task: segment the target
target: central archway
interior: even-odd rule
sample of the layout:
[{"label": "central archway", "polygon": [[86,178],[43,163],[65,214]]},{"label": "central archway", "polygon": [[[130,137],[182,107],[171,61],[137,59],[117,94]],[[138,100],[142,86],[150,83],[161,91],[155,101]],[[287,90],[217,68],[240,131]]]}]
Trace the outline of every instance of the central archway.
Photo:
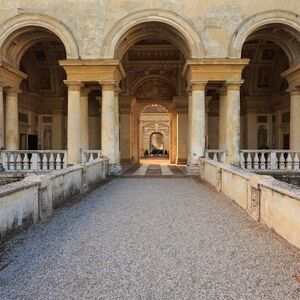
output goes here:
[{"label": "central archway", "polygon": [[[142,34],[138,34],[136,30],[155,23],[164,26],[166,32],[167,31],[172,32],[172,36],[176,38],[171,41],[175,44],[177,44],[176,40],[180,39],[185,48],[184,52],[187,58],[200,58],[205,57],[205,51],[203,45],[199,36],[195,29],[184,19],[178,15],[167,11],[159,10],[146,10],[129,15],[120,20],[108,33],[103,41],[102,56],[105,58],[116,58],[120,59],[127,49],[141,39],[149,38],[153,37],[153,33],[144,31]],[[162,31],[163,32],[158,33],[160,39],[165,32]]]}]

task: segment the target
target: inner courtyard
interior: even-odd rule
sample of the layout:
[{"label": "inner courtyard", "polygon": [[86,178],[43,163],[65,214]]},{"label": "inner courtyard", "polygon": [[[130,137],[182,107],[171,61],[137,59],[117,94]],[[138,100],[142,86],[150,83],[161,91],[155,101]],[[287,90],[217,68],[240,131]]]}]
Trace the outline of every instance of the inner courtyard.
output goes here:
[{"label": "inner courtyard", "polygon": [[140,1],[134,0],[70,0],[66,1],[2,0],[0,4],[0,299],[6,299],[258,299],[300,299],[300,14],[299,1],[165,0]]}]

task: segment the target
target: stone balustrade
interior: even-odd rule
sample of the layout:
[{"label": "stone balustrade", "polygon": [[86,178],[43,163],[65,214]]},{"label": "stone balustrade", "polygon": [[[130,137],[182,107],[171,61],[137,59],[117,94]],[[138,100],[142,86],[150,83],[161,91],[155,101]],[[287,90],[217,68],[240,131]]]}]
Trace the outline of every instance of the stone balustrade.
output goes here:
[{"label": "stone balustrade", "polygon": [[102,154],[102,150],[81,150],[81,163],[84,163],[93,161],[99,159],[103,157]]},{"label": "stone balustrade", "polygon": [[222,150],[214,150],[210,149],[205,151],[205,158],[207,159],[211,159],[215,161],[222,162],[226,162],[226,151]]},{"label": "stone balustrade", "polygon": [[299,171],[299,157],[300,151],[282,150],[240,150],[240,164],[241,168],[251,170],[295,170]]},{"label": "stone balustrade", "polygon": [[27,172],[44,171],[61,170],[67,168],[67,151],[63,150],[38,150],[40,151],[32,150],[24,150],[14,151],[2,150],[1,153],[1,160],[3,168],[7,172]]}]

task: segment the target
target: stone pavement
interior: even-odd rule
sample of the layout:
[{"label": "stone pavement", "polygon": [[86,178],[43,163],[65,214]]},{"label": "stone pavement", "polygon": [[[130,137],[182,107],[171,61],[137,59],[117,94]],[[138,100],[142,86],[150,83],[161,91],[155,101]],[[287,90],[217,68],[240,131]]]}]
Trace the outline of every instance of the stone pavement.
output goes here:
[{"label": "stone pavement", "polygon": [[261,225],[251,220],[244,211],[231,201],[202,183],[197,183],[191,178],[162,178],[127,178],[113,179],[110,183],[95,190],[81,201],[57,211],[53,217],[46,222],[38,224],[12,240],[8,245],[8,253],[1,258],[10,264],[0,272],[0,299],[161,299],[300,299],[300,259],[299,252]]}]

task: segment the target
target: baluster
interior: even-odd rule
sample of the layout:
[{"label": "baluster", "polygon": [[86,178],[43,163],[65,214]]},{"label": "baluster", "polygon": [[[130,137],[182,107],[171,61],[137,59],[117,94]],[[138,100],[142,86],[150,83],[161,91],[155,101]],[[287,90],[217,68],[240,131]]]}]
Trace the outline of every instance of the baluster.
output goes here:
[{"label": "baluster", "polygon": [[285,168],[285,162],[284,153],[282,152],[280,153],[279,164],[279,168],[280,170],[284,170]]},{"label": "baluster", "polygon": [[47,153],[42,153],[42,170],[48,170],[48,162]]},{"label": "baluster", "polygon": [[50,153],[49,162],[49,168],[50,170],[54,170],[55,168],[55,162],[53,153]]},{"label": "baluster", "polygon": [[270,170],[271,168],[271,164],[272,166],[271,161],[271,153],[265,153],[267,154],[266,163],[266,169]]},{"label": "baluster", "polygon": [[208,151],[205,151],[205,158],[208,159],[209,159],[209,155]]},{"label": "baluster", "polygon": [[63,161],[62,169],[63,167],[63,169],[67,167],[67,152],[63,152],[62,154],[63,156],[63,160],[62,158]]},{"label": "baluster", "polygon": [[22,160],[21,155],[22,154],[18,153],[16,155],[16,170],[22,170]]},{"label": "baluster", "polygon": [[29,170],[29,162],[28,153],[24,153],[23,164],[23,169],[25,170]]},{"label": "baluster", "polygon": [[93,153],[89,153],[88,155],[89,155],[88,163],[89,162],[93,161]]},{"label": "baluster", "polygon": [[260,164],[260,169],[264,170],[267,169],[267,153],[263,152],[261,153]]},{"label": "baluster", "polygon": [[245,160],[244,153],[242,152],[240,152],[240,164],[241,168],[245,168]]},{"label": "baluster", "polygon": [[294,161],[294,170],[299,170],[299,159],[298,152],[295,152]]},{"label": "baluster", "polygon": [[3,167],[5,170],[5,171],[9,170],[9,165],[8,161],[9,161],[8,153],[2,153],[2,161]]},{"label": "baluster", "polygon": [[291,156],[291,152],[290,154],[289,152],[286,160],[286,166],[288,170],[292,170],[293,168],[293,161]]},{"label": "baluster", "polygon": [[213,159],[214,161],[218,161],[217,153],[215,151],[213,154]]},{"label": "baluster", "polygon": [[258,154],[259,153],[255,152],[254,158],[254,162],[253,166],[254,164],[254,169],[259,169],[259,159]]},{"label": "baluster", "polygon": [[14,153],[9,153],[10,156],[8,162],[9,170],[16,170],[15,156]]},{"label": "baluster", "polygon": [[247,153],[246,155],[246,159],[247,169],[250,169],[251,171],[252,167],[252,158],[250,153]]}]

